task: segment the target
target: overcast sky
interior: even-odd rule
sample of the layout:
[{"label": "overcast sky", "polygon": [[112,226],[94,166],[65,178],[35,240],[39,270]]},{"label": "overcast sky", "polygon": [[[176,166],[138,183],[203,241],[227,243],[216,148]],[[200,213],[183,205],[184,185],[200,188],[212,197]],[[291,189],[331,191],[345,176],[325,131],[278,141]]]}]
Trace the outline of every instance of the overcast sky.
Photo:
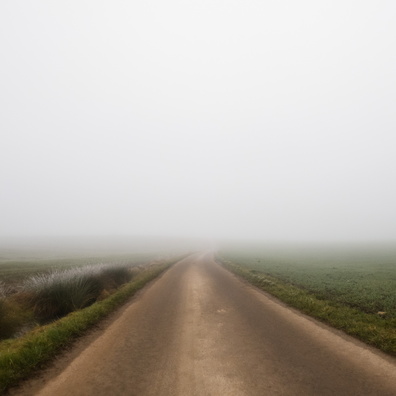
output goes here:
[{"label": "overcast sky", "polygon": [[331,1],[283,0],[129,0],[101,1],[95,0],[43,1],[1,0],[0,5],[0,128],[1,144],[0,167],[0,237],[52,235],[162,235],[247,238],[274,240],[396,240],[396,4],[394,0],[335,0]]}]

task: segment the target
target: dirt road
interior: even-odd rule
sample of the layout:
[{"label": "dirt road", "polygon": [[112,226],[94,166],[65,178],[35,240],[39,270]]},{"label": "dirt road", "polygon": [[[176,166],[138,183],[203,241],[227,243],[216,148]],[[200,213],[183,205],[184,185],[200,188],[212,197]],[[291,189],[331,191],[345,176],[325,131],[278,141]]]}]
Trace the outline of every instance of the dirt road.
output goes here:
[{"label": "dirt road", "polygon": [[240,280],[213,262],[210,254],[193,255],[178,263],[131,301],[106,328],[97,330],[98,334],[89,336],[87,341],[58,361],[55,366],[36,381],[29,382],[12,394],[19,395],[85,395],[126,395],[179,396],[200,395],[205,396],[242,395],[296,395],[300,396],[351,395],[396,395],[396,359],[389,358],[288,308]]}]

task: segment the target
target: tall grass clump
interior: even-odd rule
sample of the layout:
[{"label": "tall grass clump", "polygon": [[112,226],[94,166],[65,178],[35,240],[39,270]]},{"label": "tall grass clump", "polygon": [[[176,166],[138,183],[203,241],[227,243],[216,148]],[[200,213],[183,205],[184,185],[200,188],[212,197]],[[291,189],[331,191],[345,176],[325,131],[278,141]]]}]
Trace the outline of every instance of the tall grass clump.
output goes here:
[{"label": "tall grass clump", "polygon": [[24,285],[22,295],[27,304],[32,310],[40,322],[45,322],[62,317],[73,311],[81,309],[90,305],[99,299],[102,293],[112,291],[124,283],[128,282],[132,277],[132,273],[130,269],[127,265],[99,264],[64,270],[56,270],[50,273],[45,273],[36,275],[27,280]]}]

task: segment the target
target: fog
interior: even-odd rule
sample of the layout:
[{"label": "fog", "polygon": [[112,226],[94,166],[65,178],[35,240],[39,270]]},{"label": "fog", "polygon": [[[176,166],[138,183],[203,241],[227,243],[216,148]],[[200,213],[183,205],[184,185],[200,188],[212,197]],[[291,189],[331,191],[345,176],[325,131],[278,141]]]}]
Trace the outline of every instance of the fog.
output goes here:
[{"label": "fog", "polygon": [[281,1],[204,0],[196,1],[111,1],[85,0],[55,1],[2,0],[0,4],[0,128],[1,144],[0,167],[0,239],[85,236],[109,237],[126,236],[281,241],[396,241],[396,110],[396,3],[392,1]]}]

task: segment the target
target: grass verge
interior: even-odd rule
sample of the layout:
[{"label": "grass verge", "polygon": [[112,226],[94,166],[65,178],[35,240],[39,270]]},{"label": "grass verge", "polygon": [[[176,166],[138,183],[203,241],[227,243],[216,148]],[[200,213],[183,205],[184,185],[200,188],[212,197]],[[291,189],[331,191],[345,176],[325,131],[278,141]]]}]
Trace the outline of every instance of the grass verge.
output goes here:
[{"label": "grass verge", "polygon": [[48,325],[37,328],[19,339],[6,340],[0,343],[0,394],[16,383],[25,378],[52,358],[63,348],[70,345],[79,336],[83,334],[86,330],[113,311],[150,281],[163,272],[178,260],[173,260],[146,270],[137,275],[131,282],[124,285],[117,291],[107,298],[81,310],[70,313],[69,315]]},{"label": "grass verge", "polygon": [[353,308],[328,300],[320,299],[311,293],[295,286],[282,281],[274,277],[248,268],[244,268],[217,255],[217,260],[227,269],[246,280],[250,283],[274,296],[292,307],[333,327],[341,330],[350,335],[355,337],[368,344],[375,347],[392,356],[396,356],[396,318],[387,319],[373,314],[369,314]]}]

